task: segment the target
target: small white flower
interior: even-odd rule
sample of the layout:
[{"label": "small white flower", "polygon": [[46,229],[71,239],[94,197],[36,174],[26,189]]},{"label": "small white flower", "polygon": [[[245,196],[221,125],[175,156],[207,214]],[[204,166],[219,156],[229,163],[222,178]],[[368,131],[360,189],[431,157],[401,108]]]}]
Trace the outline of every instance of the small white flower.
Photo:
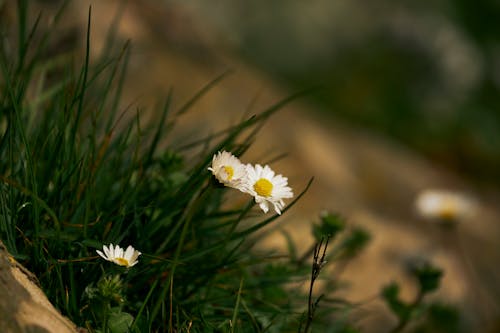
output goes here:
[{"label": "small white flower", "polygon": [[287,178],[280,175],[276,175],[274,171],[267,165],[263,167],[258,164],[254,166],[250,165],[246,165],[247,181],[245,182],[244,191],[255,197],[255,201],[266,214],[269,209],[269,204],[272,204],[276,213],[280,214],[285,205],[283,198],[293,198],[292,188],[288,187],[288,182]]},{"label": "small white flower", "polygon": [[418,195],[415,202],[418,213],[423,217],[431,220],[452,221],[456,221],[470,216],[475,212],[476,204],[472,199],[461,193],[449,191],[429,189],[421,192]]},{"label": "small white flower", "polygon": [[215,176],[218,181],[226,186],[235,188],[241,190],[242,181],[246,178],[246,172],[245,165],[240,162],[240,160],[229,152],[223,151],[219,152],[213,156],[212,165],[208,169]]},{"label": "small white flower", "polygon": [[110,261],[118,265],[127,267],[128,268],[133,266],[138,263],[138,258],[141,253],[133,248],[132,246],[128,246],[125,252],[124,252],[123,248],[119,247],[118,245],[114,246],[111,243],[108,248],[105,244],[103,248],[104,253],[99,250],[95,250],[101,257],[108,261]]}]

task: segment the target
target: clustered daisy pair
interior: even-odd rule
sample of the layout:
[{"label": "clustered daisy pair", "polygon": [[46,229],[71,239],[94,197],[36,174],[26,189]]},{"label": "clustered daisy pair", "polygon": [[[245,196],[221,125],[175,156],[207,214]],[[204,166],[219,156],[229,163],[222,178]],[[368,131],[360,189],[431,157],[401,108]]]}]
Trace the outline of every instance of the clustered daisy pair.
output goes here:
[{"label": "clustered daisy pair", "polygon": [[278,215],[285,206],[284,199],[293,197],[292,189],[288,186],[288,182],[287,178],[275,173],[268,165],[262,166],[259,164],[254,165],[248,164],[243,164],[239,159],[229,152],[225,151],[221,151],[213,156],[212,165],[208,168],[220,183],[228,187],[234,188],[248,194],[252,195],[255,199],[255,201],[266,214],[268,212],[270,203]]},{"label": "clustered daisy pair", "polygon": [[[266,214],[269,210],[269,205],[272,205],[277,214],[280,214],[285,205],[283,199],[294,197],[292,190],[288,185],[287,178],[275,173],[267,164],[263,167],[259,164],[254,166],[249,164],[244,164],[236,157],[226,150],[213,155],[212,165],[207,169],[211,171],[218,181],[228,187],[234,188],[251,195],[255,198],[255,201]],[[126,250],[117,245],[110,244],[109,246],[103,245],[103,252],[99,250],[95,251],[106,260],[128,268],[133,266],[138,263],[138,257],[142,254],[129,245]]]}]

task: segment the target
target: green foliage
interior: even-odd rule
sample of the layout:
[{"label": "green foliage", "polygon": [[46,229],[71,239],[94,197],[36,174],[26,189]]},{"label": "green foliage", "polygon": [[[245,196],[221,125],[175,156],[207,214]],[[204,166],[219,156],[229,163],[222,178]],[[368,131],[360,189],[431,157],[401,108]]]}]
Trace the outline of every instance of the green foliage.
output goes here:
[{"label": "green foliage", "polygon": [[[434,320],[436,313],[439,317],[439,308],[433,307],[428,307],[424,300],[424,296],[438,288],[442,274],[441,270],[430,263],[426,261],[417,263],[410,271],[418,282],[418,294],[412,302],[405,302],[400,299],[399,294],[400,288],[398,284],[394,282],[384,287],[381,294],[387,305],[393,313],[398,319],[398,325],[390,332],[400,332],[407,326],[410,320],[417,317],[421,317],[426,313],[430,314],[429,318]],[[441,313],[446,316],[446,310]]]},{"label": "green foliage", "polygon": [[320,215],[320,224],[313,224],[313,234],[316,240],[319,241],[325,237],[335,238],[335,236],[345,228],[345,223],[343,219],[339,215],[333,214],[326,212]]},{"label": "green foliage", "polygon": [[461,332],[460,325],[460,316],[458,310],[454,307],[450,305],[435,302],[430,304],[427,308],[426,317],[427,317],[425,321],[421,323],[415,328],[414,333],[456,333]]},{"label": "green foliage", "polygon": [[[0,51],[0,125],[0,181],[0,237],[14,256],[38,276],[42,287],[53,304],[76,323],[93,331],[110,332],[175,330],[188,328],[192,331],[248,331],[279,330],[294,314],[299,302],[293,304],[285,285],[301,276],[307,278],[302,272],[278,265],[267,265],[267,254],[256,255],[251,250],[255,232],[276,219],[278,215],[250,218],[254,201],[242,207],[223,208],[231,199],[228,189],[214,185],[207,168],[215,152],[226,149],[242,155],[253,140],[260,125],[279,108],[297,96],[292,96],[224,131],[222,135],[207,138],[182,147],[197,152],[186,157],[178,147],[169,146],[166,136],[179,118],[224,75],[209,83],[177,110],[171,110],[172,93],[165,98],[158,122],[143,124],[138,111],[122,110],[119,103],[130,51],[128,45],[117,48],[111,35],[107,50],[94,59],[90,57],[91,35],[90,10],[84,59],[72,51],[62,52],[49,59],[42,56],[57,37],[49,33],[55,26],[42,28],[30,20],[27,3],[20,0],[18,27],[2,26],[3,38]],[[97,256],[95,251],[110,243],[126,246],[130,244],[143,253],[139,264],[128,269],[123,269]],[[6,45],[14,36],[18,34],[17,45]],[[159,150],[160,143],[168,145]]]},{"label": "green foliage", "polygon": [[443,274],[442,270],[434,266],[427,262],[425,262],[419,266],[414,268],[414,274],[417,278],[419,283],[419,287],[422,293],[427,293],[431,292],[435,290],[439,287],[440,280]]},{"label": "green foliage", "polygon": [[411,309],[410,305],[409,305],[404,302],[400,300],[399,295],[400,288],[397,283],[393,282],[383,288],[382,292],[382,296],[393,313],[397,316],[400,321],[407,321],[411,314]]},{"label": "green foliage", "polygon": [[131,327],[134,320],[133,316],[128,313],[124,312],[120,312],[114,311],[110,313],[108,321],[108,326],[110,333],[120,333],[129,332],[129,328]]},{"label": "green foliage", "polygon": [[[216,135],[177,147],[170,145],[166,137],[179,118],[225,74],[215,78],[177,110],[171,110],[173,95],[169,93],[162,104],[158,120],[143,125],[138,110],[122,109],[120,101],[130,51],[128,44],[118,48],[111,32],[105,52],[91,59],[91,14],[89,10],[85,55],[81,58],[75,51],[48,50],[57,37],[50,34],[54,26],[41,28],[38,20],[31,24],[27,1],[19,1],[18,27],[2,26],[2,34],[10,38],[1,39],[0,63],[0,237],[14,257],[35,273],[50,301],[76,324],[93,332],[109,333],[175,331],[204,332],[276,332],[297,331],[304,313],[309,312],[305,332],[311,327],[323,332],[357,332],[346,320],[332,321],[337,311],[347,311],[352,307],[347,301],[321,296],[313,300],[313,286],[327,262],[345,263],[359,253],[370,240],[370,234],[359,228],[348,229],[343,218],[326,212],[312,231],[318,242],[298,260],[291,242],[289,257],[279,261],[270,253],[257,253],[252,249],[259,239],[256,232],[276,219],[278,215],[265,216],[253,214],[253,200],[242,206],[232,204],[231,193],[213,179],[207,169],[215,152],[224,149],[241,156],[254,140],[259,128],[274,112],[299,95],[293,95]],[[97,256],[96,251],[111,243],[134,247],[142,252],[138,265],[128,268],[120,267]],[[426,266],[417,271],[423,294],[437,288],[440,272]],[[392,309],[399,300],[397,290],[387,290],[384,294]],[[310,280],[310,291],[308,295],[291,288]],[[311,181],[284,210],[283,214],[309,189]],[[334,276],[324,292],[334,292],[338,286]],[[333,251],[327,252],[328,239],[333,241]],[[313,255],[312,275],[307,260]],[[18,40],[16,45],[6,45],[10,40]],[[62,12],[52,21],[55,26]],[[410,316],[399,314],[404,321]]]},{"label": "green foliage", "polygon": [[84,296],[91,300],[97,299],[98,300],[105,303],[109,303],[114,302],[119,305],[124,303],[124,299],[123,295],[124,289],[123,283],[118,274],[113,276],[103,276],[98,282],[96,287],[93,287],[92,284],[86,287],[84,292]]},{"label": "green foliage", "polygon": [[343,241],[342,246],[341,257],[342,255],[346,260],[355,256],[367,245],[371,238],[370,234],[365,230],[356,226],[351,232]]}]

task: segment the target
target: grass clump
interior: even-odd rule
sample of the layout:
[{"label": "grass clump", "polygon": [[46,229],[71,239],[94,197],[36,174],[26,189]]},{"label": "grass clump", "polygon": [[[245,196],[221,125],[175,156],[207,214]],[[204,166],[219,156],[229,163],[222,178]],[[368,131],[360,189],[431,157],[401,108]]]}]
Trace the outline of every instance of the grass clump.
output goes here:
[{"label": "grass clump", "polygon": [[[36,274],[44,291],[57,308],[79,325],[95,332],[200,331],[230,331],[265,330],[293,314],[292,308],[283,303],[284,293],[279,286],[292,278],[282,274],[273,281],[279,287],[271,295],[261,286],[268,283],[263,276],[268,257],[249,252],[255,231],[272,222],[278,214],[254,218],[257,222],[241,227],[237,225],[251,214],[252,198],[242,207],[222,208],[229,193],[215,182],[207,169],[214,154],[223,149],[230,150],[239,156],[248,148],[259,125],[288,99],[224,131],[224,135],[200,141],[191,147],[201,151],[188,159],[173,147],[158,149],[179,115],[185,112],[213,83],[209,84],[178,110],[171,109],[172,94],[167,95],[157,125],[141,123],[138,111],[120,109],[119,103],[129,55],[128,44],[116,52],[105,52],[96,59],[90,58],[91,36],[90,11],[85,54],[81,62],[73,52],[53,54],[49,47],[54,40],[49,28],[41,28],[41,15],[33,24],[28,15],[27,2],[19,1],[17,26],[2,26],[2,41],[0,53],[1,84],[0,199],[0,237],[14,257]],[[95,252],[112,243],[125,247],[130,245],[142,252],[135,267],[115,265],[100,258]]]},{"label": "grass clump", "polygon": [[[313,298],[314,283],[325,263],[328,240],[344,230],[344,221],[337,216],[326,214],[312,232],[320,243],[298,258],[293,243],[289,243],[290,257],[278,260],[269,253],[257,253],[251,249],[258,240],[256,232],[273,221],[299,200],[311,183],[284,206],[282,198],[291,199],[292,191],[286,185],[286,179],[258,165],[253,170],[255,186],[246,187],[229,179],[227,174],[212,170],[218,181],[209,170],[214,155],[226,149],[239,158],[248,149],[263,122],[277,110],[297,96],[292,96],[214,136],[178,147],[169,146],[166,136],[179,118],[223,76],[209,83],[177,110],[172,109],[172,93],[167,94],[155,123],[141,124],[140,110],[122,109],[120,103],[130,53],[128,43],[116,50],[113,34],[109,35],[107,47],[99,57],[91,59],[91,14],[89,10],[85,55],[81,59],[71,51],[54,53],[52,27],[41,27],[41,15],[32,21],[28,14],[28,1],[18,1],[16,26],[2,25],[0,52],[0,237],[14,258],[33,271],[51,302],[75,323],[91,332],[263,332],[308,331],[313,327],[323,332],[355,332],[354,328],[342,321],[331,326],[331,314],[341,308],[351,308],[347,302],[327,297]],[[334,260],[348,261],[369,241],[369,234],[355,229],[334,246]],[[251,195],[244,205],[227,205],[233,192],[226,186],[233,187]],[[310,287],[303,292],[289,293],[290,285],[307,284],[310,279]],[[280,189],[281,195],[269,195],[273,186]],[[54,25],[63,14],[62,10],[51,20]],[[308,259],[314,254],[312,277]],[[266,215],[255,208],[255,199],[263,211],[271,211]],[[186,157],[183,148],[198,151]],[[109,244],[105,254],[96,254]],[[338,287],[332,282],[331,291]]]}]

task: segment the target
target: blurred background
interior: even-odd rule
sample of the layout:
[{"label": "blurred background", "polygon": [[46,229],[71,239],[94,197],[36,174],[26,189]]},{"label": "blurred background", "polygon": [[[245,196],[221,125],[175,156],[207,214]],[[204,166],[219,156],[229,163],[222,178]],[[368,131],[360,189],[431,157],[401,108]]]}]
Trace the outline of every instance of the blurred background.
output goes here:
[{"label": "blurred background", "polygon": [[228,0],[216,4],[200,1],[194,6],[199,19],[204,19],[216,28],[222,38],[240,57],[264,70],[285,85],[292,88],[319,87],[317,93],[309,99],[318,106],[317,110],[373,131],[381,132],[473,179],[498,184],[500,165],[500,113],[499,109],[500,61],[500,3],[496,1],[427,1],[416,3],[412,1],[358,1],[354,0],[278,1],[235,2]]},{"label": "blurred background", "polygon": [[309,100],[317,106],[316,110],[370,130],[383,133],[474,180],[499,183],[500,157],[500,113],[499,109],[500,63],[500,2],[491,0],[471,1],[383,1],[329,0],[303,1],[225,1],[215,4],[200,0],[193,6],[198,19],[206,21],[217,30],[222,40],[243,59],[260,68],[287,87],[294,89],[318,87],[317,92]]},{"label": "blurred background", "polygon": [[[500,2],[492,0],[384,1],[337,0],[237,1],[174,1],[69,1],[63,21],[55,28],[61,39],[53,45],[54,54],[65,54],[76,48],[75,57],[82,56],[85,45],[86,23],[90,4],[92,8],[91,43],[94,58],[107,46],[106,33],[113,26],[121,41],[131,40],[131,54],[128,78],[124,91],[123,108],[137,108],[146,119],[155,119],[154,109],[172,87],[174,94],[174,108],[180,106],[208,82],[227,70],[233,70],[181,119],[173,130],[171,143],[179,147],[235,123],[245,115],[256,113],[297,91],[312,88],[308,95],[284,107],[264,127],[258,139],[242,160],[252,163],[270,161],[284,152],[288,155],[271,166],[288,177],[295,193],[299,193],[311,176],[316,177],[313,186],[299,203],[279,220],[277,232],[269,234],[263,247],[280,251],[286,248],[285,233],[298,244],[299,252],[312,245],[311,226],[321,210],[326,209],[343,214],[351,225],[363,227],[372,235],[369,245],[353,263],[343,269],[339,278],[346,281],[338,295],[363,305],[352,312],[358,326],[369,332],[387,332],[396,322],[382,301],[376,299],[381,287],[392,281],[403,283],[402,295],[407,301],[415,297],[415,284],[408,272],[408,265],[425,257],[444,269],[443,286],[433,297],[458,308],[461,318],[432,332],[500,332],[500,224],[499,188],[500,184]],[[479,204],[478,215],[463,221],[452,234],[425,222],[415,214],[414,201],[417,194],[426,188],[442,188],[465,192]],[[50,22],[62,1],[32,1],[33,17],[42,10],[42,21]],[[16,7],[3,4],[3,18],[13,17]]]}]

